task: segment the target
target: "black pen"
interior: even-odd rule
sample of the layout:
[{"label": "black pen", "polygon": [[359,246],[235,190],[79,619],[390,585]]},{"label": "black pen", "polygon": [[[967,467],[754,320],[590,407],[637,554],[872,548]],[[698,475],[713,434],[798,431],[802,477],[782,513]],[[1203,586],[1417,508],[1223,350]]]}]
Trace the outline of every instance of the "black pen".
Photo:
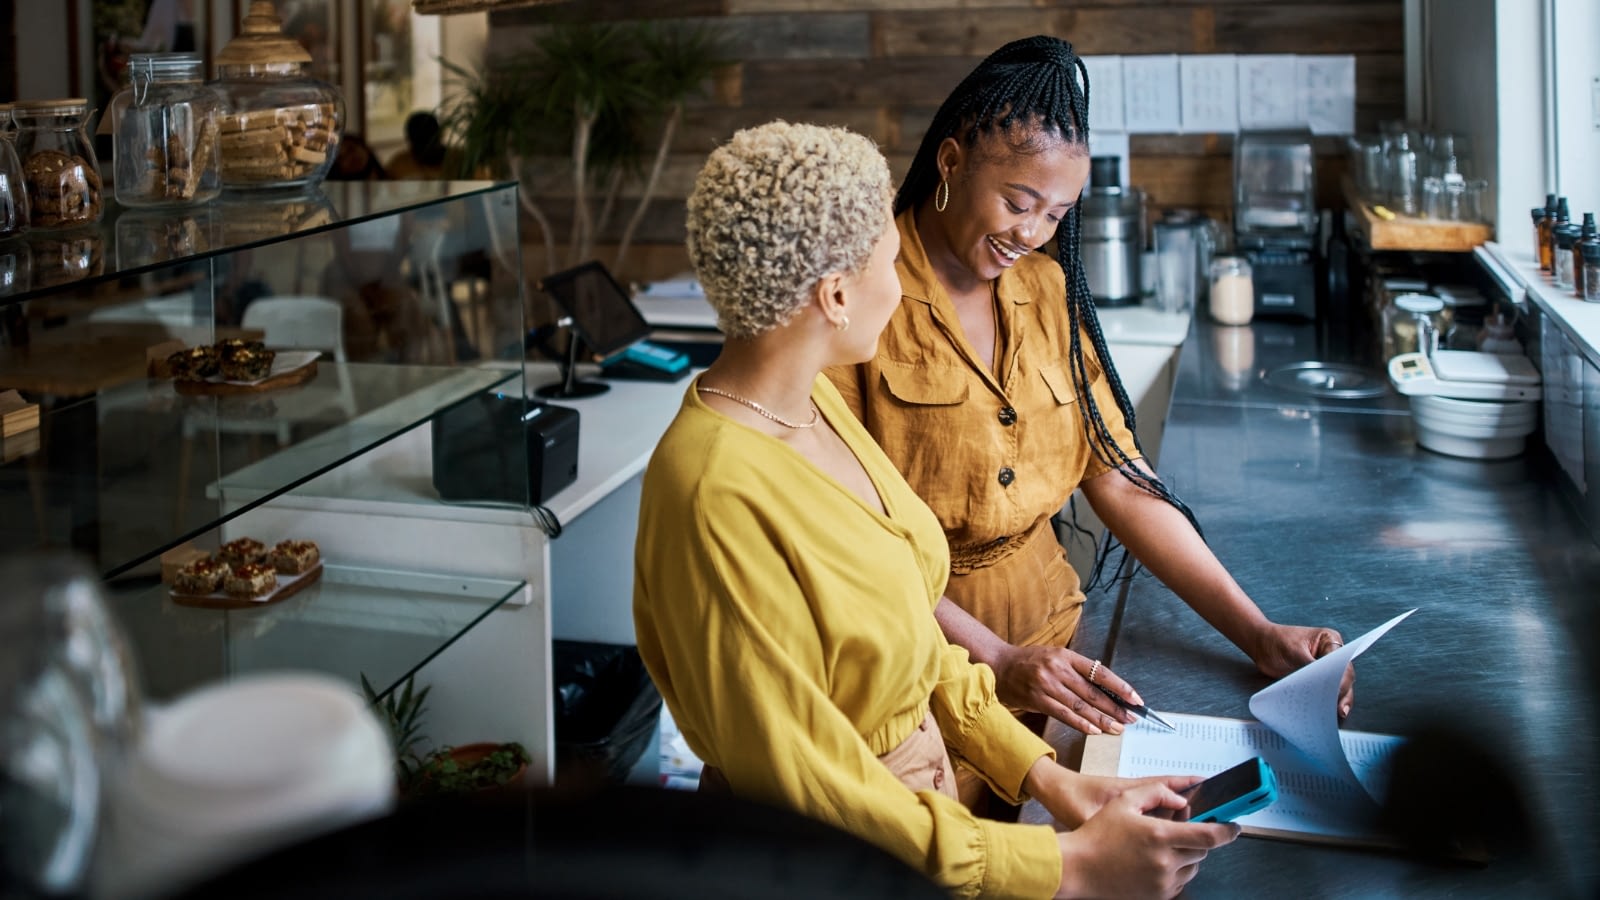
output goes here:
[{"label": "black pen", "polygon": [[1133,704],[1100,684],[1093,685],[1123,709],[1133,713],[1138,716],[1154,722],[1174,732],[1178,731],[1175,727],[1142,704]]}]

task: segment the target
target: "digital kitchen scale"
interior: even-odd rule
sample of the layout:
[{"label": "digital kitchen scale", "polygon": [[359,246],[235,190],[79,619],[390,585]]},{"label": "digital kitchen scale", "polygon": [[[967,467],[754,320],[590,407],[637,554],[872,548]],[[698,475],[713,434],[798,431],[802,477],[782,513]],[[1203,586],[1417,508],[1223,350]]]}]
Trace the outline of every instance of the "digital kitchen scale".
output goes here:
[{"label": "digital kitchen scale", "polygon": [[1505,355],[1474,351],[1452,351],[1440,350],[1430,354],[1415,352],[1400,354],[1391,359],[1388,368],[1389,376],[1399,393],[1412,396],[1425,395],[1474,400],[1535,400],[1541,397],[1540,374],[1526,357],[1519,355]]}]

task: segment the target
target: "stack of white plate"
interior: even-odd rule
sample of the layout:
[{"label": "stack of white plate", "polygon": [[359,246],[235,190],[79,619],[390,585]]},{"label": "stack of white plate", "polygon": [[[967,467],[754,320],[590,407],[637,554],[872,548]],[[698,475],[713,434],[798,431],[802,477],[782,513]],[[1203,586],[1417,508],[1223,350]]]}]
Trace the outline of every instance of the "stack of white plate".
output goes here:
[{"label": "stack of white plate", "polygon": [[1480,459],[1503,459],[1523,453],[1526,436],[1535,430],[1538,420],[1538,401],[1492,401],[1459,399],[1439,396],[1418,395],[1410,397],[1411,406],[1418,444],[1436,452],[1453,456]]}]

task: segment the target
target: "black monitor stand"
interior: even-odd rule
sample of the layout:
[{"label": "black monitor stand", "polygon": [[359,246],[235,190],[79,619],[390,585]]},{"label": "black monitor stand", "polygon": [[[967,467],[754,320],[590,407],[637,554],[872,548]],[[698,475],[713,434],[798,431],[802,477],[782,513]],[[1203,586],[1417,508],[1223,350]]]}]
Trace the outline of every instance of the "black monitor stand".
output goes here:
[{"label": "black monitor stand", "polygon": [[600,381],[587,381],[578,379],[575,374],[577,349],[582,340],[572,327],[573,323],[571,317],[564,317],[556,323],[558,327],[565,327],[568,331],[569,339],[564,360],[561,365],[562,377],[560,381],[546,384],[535,389],[535,394],[542,398],[580,398],[600,395],[610,390],[610,385]]}]

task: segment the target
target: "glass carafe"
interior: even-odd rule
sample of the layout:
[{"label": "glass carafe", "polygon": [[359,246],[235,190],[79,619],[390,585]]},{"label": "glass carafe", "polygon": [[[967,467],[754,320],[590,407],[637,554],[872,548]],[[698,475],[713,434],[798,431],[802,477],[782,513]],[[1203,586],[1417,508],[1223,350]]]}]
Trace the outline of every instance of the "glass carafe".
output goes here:
[{"label": "glass carafe", "polygon": [[17,129],[14,140],[16,154],[21,162],[24,186],[28,196],[29,226],[36,229],[64,229],[93,224],[99,220],[103,211],[102,184],[98,161],[85,127],[89,116],[87,101],[81,98],[16,103],[12,109]]},{"label": "glass carafe", "polygon": [[1421,188],[1418,153],[1411,147],[1409,134],[1402,131],[1394,136],[1388,151],[1386,168],[1389,179],[1389,206],[1395,212],[1411,216],[1419,215],[1421,202]]}]

